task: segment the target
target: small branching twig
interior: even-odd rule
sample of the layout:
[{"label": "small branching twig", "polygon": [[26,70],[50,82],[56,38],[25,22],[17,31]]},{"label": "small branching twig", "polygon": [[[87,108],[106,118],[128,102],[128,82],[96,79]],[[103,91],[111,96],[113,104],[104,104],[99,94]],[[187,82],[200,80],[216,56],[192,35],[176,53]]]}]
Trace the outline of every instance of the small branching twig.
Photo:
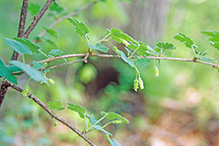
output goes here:
[{"label": "small branching twig", "polygon": [[[96,146],[96,144],[95,144],[85,135],[75,127],[57,115],[52,112],[42,101],[32,94],[28,92],[27,96],[33,100],[45,110],[48,114],[52,116],[52,118],[56,119],[57,120],[68,127],[77,134],[81,137],[88,143],[92,146]],[[4,82],[8,89],[8,87],[10,87],[14,89],[19,92],[22,92],[23,90],[23,88],[17,85],[11,83],[6,80]]]},{"label": "small branching twig", "polygon": [[[87,9],[96,3],[98,1],[94,1],[89,4],[81,8],[74,12],[68,14],[58,19],[50,25],[49,24],[48,28],[52,28],[53,27],[62,21],[68,18],[69,17],[70,17],[74,16],[78,14],[82,11],[86,10]],[[43,30],[38,36],[38,37],[42,37],[46,32],[46,30]],[[36,42],[36,40],[32,41],[35,42]]]},{"label": "small branching twig", "polygon": [[26,39],[35,27],[44,14],[47,10],[51,4],[54,0],[47,0],[46,4],[45,4],[39,13],[34,17],[33,21],[30,25],[29,27],[24,34],[24,36]]}]

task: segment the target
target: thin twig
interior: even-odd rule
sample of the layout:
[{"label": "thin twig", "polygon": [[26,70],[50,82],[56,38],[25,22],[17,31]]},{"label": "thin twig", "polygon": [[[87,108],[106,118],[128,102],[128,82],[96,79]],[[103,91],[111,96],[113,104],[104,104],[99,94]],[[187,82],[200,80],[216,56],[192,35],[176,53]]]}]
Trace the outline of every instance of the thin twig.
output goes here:
[{"label": "thin twig", "polygon": [[[68,18],[68,17],[75,16],[76,15],[82,11],[83,11],[87,9],[96,3],[98,1],[94,1],[85,6],[81,8],[74,12],[68,14],[58,19],[50,25],[49,24],[48,28],[52,28],[53,27],[62,21]],[[43,30],[38,36],[38,37],[42,37],[46,32],[46,30]],[[35,39],[34,42],[36,41]]]},{"label": "thin twig", "polygon": [[30,25],[29,27],[24,34],[24,36],[26,39],[35,27],[44,14],[47,10],[51,4],[54,0],[47,0],[46,4],[45,4],[39,13],[34,17],[33,21]]},{"label": "thin twig", "polygon": [[[73,131],[79,135],[81,137],[88,143],[92,146],[96,146],[96,144],[95,144],[85,135],[75,127],[57,115],[52,112],[42,101],[32,94],[28,92],[27,96],[33,100],[44,109],[47,113],[60,122],[68,127]],[[12,88],[19,92],[22,92],[23,90],[23,88],[17,85],[11,83],[6,80],[5,79],[5,83],[7,86]]]}]

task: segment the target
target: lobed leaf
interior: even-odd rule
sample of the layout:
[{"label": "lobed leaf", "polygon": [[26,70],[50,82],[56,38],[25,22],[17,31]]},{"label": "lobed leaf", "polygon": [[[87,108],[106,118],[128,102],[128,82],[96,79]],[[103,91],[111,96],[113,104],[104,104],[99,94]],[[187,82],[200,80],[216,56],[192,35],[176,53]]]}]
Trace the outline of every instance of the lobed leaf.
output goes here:
[{"label": "lobed leaf", "polygon": [[56,57],[61,55],[63,52],[62,50],[57,49],[53,49],[48,53],[51,55]]},{"label": "lobed leaf", "polygon": [[[97,121],[93,114],[90,115],[92,116],[86,115],[88,117],[91,124],[94,125]],[[97,125],[101,126],[101,123],[99,122],[98,121]]]},{"label": "lobed leaf", "polygon": [[101,112],[102,115],[108,115],[105,117],[111,120],[116,119],[117,119],[122,121],[128,124],[129,122],[127,119],[116,113],[112,112],[107,112],[109,113],[102,111]]},{"label": "lobed leaf", "polygon": [[121,30],[116,28],[112,28],[110,31],[108,28],[106,33],[108,36],[108,33],[111,38],[119,43],[122,43],[124,40],[128,42],[132,42],[132,43],[136,42],[132,37],[127,34],[122,32]]},{"label": "lobed leaf", "polygon": [[18,68],[19,68],[29,75],[34,81],[39,82],[44,82],[49,85],[48,81],[47,80],[41,72],[36,69],[33,68],[24,63],[23,63],[19,61],[13,60],[9,62],[11,64],[17,67]]},{"label": "lobed leaf", "polygon": [[106,135],[107,140],[110,145],[113,146],[121,146],[115,139],[111,139],[110,140],[109,135]]},{"label": "lobed leaf", "polygon": [[54,37],[58,38],[58,32],[50,28],[46,28],[45,26],[42,26],[46,31],[48,34]]},{"label": "lobed leaf", "polygon": [[178,40],[186,45],[186,47],[191,48],[193,47],[191,46],[195,46],[195,45],[192,39],[185,34],[180,32],[178,33],[173,37],[177,40]]},{"label": "lobed leaf", "polygon": [[48,102],[48,107],[51,109],[59,110],[60,111],[65,109],[66,108],[62,107],[62,103],[60,101],[56,101],[54,102]]},{"label": "lobed leaf", "polygon": [[156,45],[157,47],[162,48],[165,50],[167,49],[174,50],[176,49],[175,45],[171,43],[161,42],[157,42]]},{"label": "lobed leaf", "polygon": [[25,45],[15,40],[10,39],[6,38],[3,38],[6,40],[5,44],[6,44],[13,48],[14,50],[15,51],[22,55],[24,54],[22,53],[25,53],[31,55],[32,55],[32,51]]},{"label": "lobed leaf", "polygon": [[124,52],[119,50],[118,49],[117,54],[121,56],[122,60],[124,61],[132,67],[134,67],[134,63],[130,60],[132,59],[127,58]]},{"label": "lobed leaf", "polygon": [[49,10],[54,11],[58,13],[60,13],[65,9],[57,4],[57,3],[54,2],[50,5]]},{"label": "lobed leaf", "polygon": [[75,26],[76,32],[77,33],[81,36],[85,37],[85,35],[89,33],[89,29],[88,28],[83,22],[79,22],[77,19],[73,18],[67,18],[67,20]]},{"label": "lobed leaf", "polygon": [[147,58],[140,58],[136,56],[135,57],[136,61],[134,62],[137,66],[138,65],[142,67],[145,67],[150,64],[150,62],[151,60]]},{"label": "lobed leaf", "polygon": [[10,70],[4,63],[0,58],[0,76],[4,77],[9,81],[15,84],[17,84],[17,78],[13,75],[12,75]]},{"label": "lobed leaf", "polygon": [[210,41],[212,46],[213,46],[217,49],[219,50],[219,32],[215,31],[201,31],[201,33],[208,35],[210,37],[209,40]]},{"label": "lobed leaf", "polygon": [[23,38],[15,38],[13,39],[23,44],[24,45],[28,46],[32,52],[37,53],[39,53],[38,50],[39,49],[41,48],[37,45],[28,40],[29,39]]},{"label": "lobed leaf", "polygon": [[37,69],[41,69],[46,67],[45,66],[44,63],[39,62],[35,61],[33,61],[32,64],[33,64],[33,68]]},{"label": "lobed leaf", "polygon": [[28,9],[31,13],[33,15],[37,15],[39,12],[41,8],[42,7],[38,4],[33,3],[29,3],[28,5]]},{"label": "lobed leaf", "polygon": [[81,118],[84,118],[84,114],[86,113],[86,109],[81,106],[77,104],[70,103],[66,103],[68,104],[68,107],[67,108],[78,113]]},{"label": "lobed leaf", "polygon": [[100,52],[104,52],[107,53],[109,48],[105,47],[105,45],[103,44],[98,43],[95,47],[93,44],[89,44],[88,46],[92,49],[102,51]]}]

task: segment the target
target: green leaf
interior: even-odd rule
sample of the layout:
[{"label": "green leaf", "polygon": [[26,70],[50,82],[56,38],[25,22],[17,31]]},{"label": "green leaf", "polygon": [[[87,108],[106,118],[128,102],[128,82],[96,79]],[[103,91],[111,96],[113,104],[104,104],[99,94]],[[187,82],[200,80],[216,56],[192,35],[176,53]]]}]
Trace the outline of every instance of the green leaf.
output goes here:
[{"label": "green leaf", "polygon": [[54,2],[50,5],[49,10],[54,11],[58,12],[56,13],[60,13],[65,9],[61,7],[56,3]]},{"label": "green leaf", "polygon": [[35,69],[31,67],[26,64],[19,61],[11,60],[13,61],[8,62],[11,64],[19,68],[29,75],[34,81],[39,82],[44,82],[49,85],[48,81],[46,79],[42,73],[36,69]]},{"label": "green leaf", "polygon": [[37,69],[41,69],[46,67],[45,66],[44,63],[39,62],[35,61],[33,61],[32,64],[33,64],[33,68]]},{"label": "green leaf", "polygon": [[109,135],[106,135],[107,140],[110,145],[113,146],[122,146],[114,139],[111,140],[109,137]]},{"label": "green leaf", "polygon": [[186,47],[190,48],[195,47],[193,48],[197,48],[197,45],[196,47],[192,39],[185,34],[180,32],[178,33],[173,37],[177,40],[178,40],[186,45]]},{"label": "green leaf", "polygon": [[54,37],[58,38],[58,32],[50,28],[46,28],[45,26],[41,26],[46,30],[47,33]]},{"label": "green leaf", "polygon": [[198,59],[204,61],[209,62],[209,63],[214,61],[214,59],[207,57],[198,57]]},{"label": "green leaf", "polygon": [[32,52],[37,53],[39,53],[38,50],[39,49],[41,48],[37,45],[28,40],[29,39],[23,38],[15,38],[13,39],[23,44],[24,45],[28,46]]},{"label": "green leaf", "polygon": [[50,109],[54,109],[60,111],[65,109],[66,108],[62,107],[62,103],[60,101],[56,101],[54,102],[48,102],[48,106]]},{"label": "green leaf", "polygon": [[208,35],[210,37],[209,40],[210,41],[212,46],[213,46],[217,49],[219,50],[219,32],[215,31],[201,31],[201,33]]},{"label": "green leaf", "polygon": [[118,114],[113,112],[109,112],[107,113],[103,111],[101,111],[102,116],[103,115],[108,115],[105,117],[111,120],[116,119],[117,119],[122,121],[128,124],[129,122],[127,119]]},{"label": "green leaf", "polygon": [[[88,117],[91,124],[94,125],[97,121],[92,113],[91,116],[87,115],[86,116]],[[101,126],[101,123],[99,122],[98,121],[97,125]]]},{"label": "green leaf", "polygon": [[138,65],[142,67],[145,67],[150,64],[150,62],[151,60],[147,58],[140,58],[136,56],[135,57],[136,61],[134,62],[137,66]]},{"label": "green leaf", "polygon": [[92,44],[87,45],[92,49],[101,51],[102,52],[108,53],[106,52],[108,52],[108,48],[104,46],[106,45],[102,44],[99,43],[95,46]]},{"label": "green leaf", "polygon": [[166,50],[167,49],[174,50],[177,48],[171,43],[161,42],[157,42],[156,45],[157,47],[162,48]]},{"label": "green leaf", "polygon": [[41,6],[39,4],[29,3],[28,8],[28,9],[31,13],[33,15],[37,15],[40,10]]},{"label": "green leaf", "polygon": [[119,50],[118,51],[117,53],[119,53],[117,54],[121,56],[122,60],[129,64],[131,67],[134,67],[134,63],[130,60],[132,59],[127,58],[124,52]]},{"label": "green leaf", "polygon": [[47,38],[45,38],[43,39],[47,41],[45,42],[48,42],[52,47],[57,48],[58,48],[58,47],[55,42]]},{"label": "green leaf", "polygon": [[77,33],[81,36],[85,37],[85,35],[89,33],[89,29],[88,28],[83,22],[79,22],[77,19],[73,18],[67,18],[67,20],[75,26],[76,32]]},{"label": "green leaf", "polygon": [[15,84],[17,84],[17,78],[13,75],[12,75],[10,70],[9,69],[0,58],[0,76],[4,77],[9,81]]},{"label": "green leaf", "polygon": [[84,118],[84,114],[86,113],[86,109],[81,106],[77,104],[70,103],[66,103],[68,104],[68,107],[67,108],[78,113],[81,118]]},{"label": "green leaf", "polygon": [[101,131],[108,135],[112,136],[112,134],[105,130],[101,128],[102,127],[97,125],[93,127],[95,128],[94,129]]},{"label": "green leaf", "polygon": [[3,38],[7,41],[4,43],[10,46],[17,52],[22,55],[24,54],[22,53],[25,53],[31,55],[32,55],[32,51],[25,45],[15,40],[10,39],[6,38]]},{"label": "green leaf", "polygon": [[57,49],[53,49],[48,53],[51,55],[55,56],[55,57],[59,56],[64,52],[61,50]]},{"label": "green leaf", "polygon": [[110,32],[110,30],[107,30],[107,34],[111,34],[110,35],[111,38],[119,43],[122,43],[123,41],[124,40],[128,42],[132,42],[132,43],[136,42],[132,37],[127,34],[122,32],[121,30],[116,28],[112,28]]}]

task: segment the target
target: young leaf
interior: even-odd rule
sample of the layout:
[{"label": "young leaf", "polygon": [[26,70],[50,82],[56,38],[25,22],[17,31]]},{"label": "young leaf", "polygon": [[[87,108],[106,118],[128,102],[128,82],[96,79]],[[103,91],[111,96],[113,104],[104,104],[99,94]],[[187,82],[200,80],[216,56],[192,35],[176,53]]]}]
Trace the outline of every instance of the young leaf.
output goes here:
[{"label": "young leaf", "polygon": [[167,49],[174,50],[177,48],[171,43],[161,42],[157,42],[156,45],[157,47],[162,48],[165,50]]},{"label": "young leaf", "polygon": [[50,28],[46,28],[45,26],[41,26],[46,30],[47,33],[54,37],[58,38],[58,32]]},{"label": "young leaf", "polygon": [[17,52],[22,55],[24,54],[22,53],[25,53],[31,55],[32,55],[32,51],[25,45],[15,40],[10,39],[6,38],[3,38],[7,41],[4,43],[10,46]]},{"label": "young leaf", "polygon": [[32,64],[33,64],[33,68],[37,69],[41,69],[46,67],[45,66],[43,63],[35,61],[33,61]]},{"label": "young leaf", "polygon": [[4,63],[0,58],[0,76],[4,77],[11,82],[15,84],[17,84],[17,78],[11,74],[11,72],[8,67],[7,67]]},{"label": "young leaf", "polygon": [[217,49],[219,50],[219,32],[215,31],[201,31],[201,33],[208,35],[210,37],[209,40],[210,41],[212,46],[213,46]]},{"label": "young leaf", "polygon": [[83,22],[79,22],[77,19],[73,18],[67,18],[67,20],[75,26],[76,32],[77,33],[81,36],[85,37],[85,35],[89,33],[89,29],[88,28]]},{"label": "young leaf", "polygon": [[99,126],[95,125],[97,126],[94,126],[94,129],[101,131],[108,135],[112,136],[112,134],[107,131],[103,129]]},{"label": "young leaf", "polygon": [[119,53],[117,54],[121,56],[122,60],[129,64],[131,67],[134,67],[134,63],[130,60],[132,59],[127,58],[124,52],[119,50],[118,51],[117,53]]},{"label": "young leaf", "polygon": [[192,39],[185,34],[180,32],[178,33],[173,37],[177,40],[178,40],[186,45],[186,47],[191,48],[192,48],[193,45],[196,49],[197,48],[194,43]]},{"label": "young leaf", "polygon": [[28,46],[32,52],[37,53],[39,53],[38,50],[39,49],[41,48],[37,45],[28,40],[29,39],[23,38],[15,38],[13,39],[23,44],[24,45]]},{"label": "young leaf", "polygon": [[29,3],[28,8],[28,9],[31,13],[33,15],[37,15],[40,10],[41,6],[39,4]]},{"label": "young leaf", "polygon": [[138,65],[142,67],[145,67],[150,64],[150,62],[151,60],[147,58],[140,58],[136,56],[135,57],[136,61],[134,62],[137,66]]},{"label": "young leaf", "polygon": [[31,67],[26,64],[19,61],[11,60],[13,61],[8,62],[11,64],[19,68],[29,75],[34,81],[39,82],[44,82],[49,85],[48,81],[46,79],[43,74],[39,71]]},{"label": "young leaf", "polygon": [[92,49],[101,51],[102,52],[108,53],[106,52],[108,52],[108,48],[104,46],[106,45],[102,44],[99,43],[95,46],[92,44],[87,45]]},{"label": "young leaf", "polygon": [[65,109],[66,108],[62,107],[62,103],[60,101],[56,101],[54,102],[48,102],[48,106],[50,109],[54,109],[60,111]]},{"label": "young leaf", "polygon": [[86,113],[86,109],[81,106],[77,104],[70,103],[66,103],[68,104],[68,107],[67,108],[78,113],[81,118],[84,118],[84,114]]},{"label": "young leaf", "polygon": [[118,114],[113,112],[109,112],[107,113],[103,111],[101,111],[102,116],[103,115],[106,115],[107,114],[106,118],[111,119],[109,120],[117,119],[122,121],[128,124],[129,122],[127,119]]},{"label": "young leaf", "polygon": [[[90,115],[92,116],[86,115],[88,117],[91,124],[94,125],[97,121],[95,118],[93,114]],[[101,126],[101,123],[99,122],[95,125]]]}]

